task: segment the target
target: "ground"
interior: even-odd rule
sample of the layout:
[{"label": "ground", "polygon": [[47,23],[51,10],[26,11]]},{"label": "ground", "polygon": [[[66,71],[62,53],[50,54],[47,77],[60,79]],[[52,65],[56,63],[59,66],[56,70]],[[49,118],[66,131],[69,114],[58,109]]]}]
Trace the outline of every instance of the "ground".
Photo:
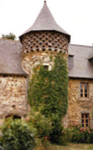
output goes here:
[{"label": "ground", "polygon": [[54,150],[93,150],[93,144],[73,144],[71,143],[66,146],[58,146],[54,145],[50,148],[47,147],[46,149],[40,148],[42,147],[35,148],[35,150],[51,150],[49,149]]},{"label": "ground", "polygon": [[55,147],[55,149],[53,150],[93,150],[93,144],[68,144],[68,146],[63,146]]}]

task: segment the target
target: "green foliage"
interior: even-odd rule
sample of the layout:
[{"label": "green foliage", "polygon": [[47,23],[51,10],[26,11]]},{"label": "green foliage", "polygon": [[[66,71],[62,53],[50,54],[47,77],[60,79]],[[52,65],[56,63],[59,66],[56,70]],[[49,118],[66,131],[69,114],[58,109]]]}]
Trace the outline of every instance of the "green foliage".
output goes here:
[{"label": "green foliage", "polygon": [[[61,131],[62,133],[63,128],[61,124],[61,120],[64,116],[66,114],[68,103],[68,79],[67,64],[65,58],[64,60],[64,55],[63,55],[59,53],[55,58],[54,62],[54,66],[50,71],[43,69],[45,68],[41,65],[34,68],[34,73],[32,78],[29,83],[28,96],[28,100],[32,108],[34,107],[36,111],[40,111],[41,114],[46,117],[45,121],[48,118],[50,120],[51,124],[51,129],[52,129],[49,134],[50,134],[50,139],[52,142],[56,142],[56,138],[58,143],[59,140],[55,137],[58,136],[60,137]],[[43,127],[41,128],[44,128],[45,124],[44,125],[42,124]],[[51,60],[52,62],[52,58],[51,56]],[[39,71],[38,69],[39,67]],[[52,139],[54,140],[51,140]]]},{"label": "green foliage", "polygon": [[12,33],[10,33],[6,35],[2,34],[2,38],[4,39],[8,39],[15,40],[16,38],[16,36]]},{"label": "green foliage", "polygon": [[62,133],[63,136],[62,136],[64,144],[66,145],[66,144],[71,142],[72,136],[72,132],[71,128],[63,128]]},{"label": "green foliage", "polygon": [[8,120],[4,122],[4,124],[2,128],[2,134],[3,132],[2,140],[3,146],[5,150],[11,150],[9,149],[14,150],[33,150],[33,149],[35,145],[35,140],[33,135],[33,131],[31,131],[31,130],[26,123],[21,120],[17,120],[17,119],[13,121],[12,119],[8,119]]},{"label": "green foliage", "polygon": [[42,115],[40,111],[36,111],[38,112],[34,111],[34,109],[31,109],[31,112],[30,117],[28,121],[29,125],[31,126],[31,125],[35,128],[37,129],[37,133],[36,136],[37,138],[41,138],[41,140],[48,139],[49,139],[49,135],[52,129],[51,128],[51,122],[50,118],[47,118],[43,115]]},{"label": "green foliage", "polygon": [[42,105],[42,114],[44,114],[46,116],[50,116],[57,115],[59,119],[63,118],[66,113],[68,104],[68,78],[67,65],[66,61],[63,56],[62,54],[58,54],[55,59],[54,66],[50,71],[44,69],[44,68],[41,64],[39,71],[37,71],[37,67],[35,68],[34,69],[34,74],[30,82],[29,83],[28,96],[28,100],[32,108],[33,106],[37,109],[36,110]]},{"label": "green foliage", "polygon": [[79,125],[75,123],[74,123],[72,131],[72,142],[79,143],[93,143],[93,126],[92,128],[90,127],[83,128]]}]

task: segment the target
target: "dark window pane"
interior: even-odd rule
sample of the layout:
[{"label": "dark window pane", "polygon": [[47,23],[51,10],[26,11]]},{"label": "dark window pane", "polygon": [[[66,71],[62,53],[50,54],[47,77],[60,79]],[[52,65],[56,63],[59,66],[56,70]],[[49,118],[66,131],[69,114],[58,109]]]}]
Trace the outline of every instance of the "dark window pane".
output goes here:
[{"label": "dark window pane", "polygon": [[84,120],[82,118],[82,123],[84,123]]},{"label": "dark window pane", "polygon": [[21,119],[21,117],[19,116],[13,116],[13,119]]},{"label": "dark window pane", "polygon": [[88,118],[88,116],[90,115],[86,114],[86,118]]},{"label": "dark window pane", "polygon": [[81,82],[80,85],[80,96],[83,97],[83,86]]},{"label": "dark window pane", "polygon": [[80,92],[84,93],[83,92],[83,90],[82,88]]},{"label": "dark window pane", "polygon": [[86,127],[88,127],[88,124],[86,124]]},{"label": "dark window pane", "polygon": [[48,66],[46,65],[44,65],[44,69],[47,70],[48,70]]},{"label": "dark window pane", "polygon": [[82,127],[84,127],[84,124],[82,124]]},{"label": "dark window pane", "polygon": [[85,82],[84,86],[84,90],[87,94],[87,84]]},{"label": "dark window pane", "polygon": [[81,93],[81,97],[83,97],[83,93]]},{"label": "dark window pane", "polygon": [[87,93],[85,93],[85,97],[87,97]]},{"label": "dark window pane", "polygon": [[86,123],[88,123],[88,120],[86,120]]},{"label": "dark window pane", "polygon": [[87,93],[87,89],[85,89],[86,94]]}]

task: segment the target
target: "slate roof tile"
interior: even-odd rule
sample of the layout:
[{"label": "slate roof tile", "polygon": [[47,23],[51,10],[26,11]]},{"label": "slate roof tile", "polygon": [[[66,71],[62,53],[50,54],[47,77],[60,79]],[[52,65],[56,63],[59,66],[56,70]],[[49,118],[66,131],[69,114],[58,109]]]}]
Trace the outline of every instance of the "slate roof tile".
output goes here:
[{"label": "slate roof tile", "polygon": [[[79,45],[69,44],[69,49],[68,47],[69,51],[69,54],[74,55],[73,58],[74,56],[74,64],[72,68],[68,68],[69,73],[69,77],[80,78],[93,78],[93,65],[88,59],[88,57],[93,50],[93,46],[87,46]],[[68,65],[69,67],[69,64]]]},{"label": "slate roof tile", "polygon": [[70,40],[70,35],[63,29],[57,24],[50,11],[47,5],[44,5],[39,14],[36,20],[32,26],[21,35],[20,36],[19,38],[21,39],[22,36],[30,32],[35,31],[55,31],[60,32],[68,36],[69,42]]},{"label": "slate roof tile", "polygon": [[[15,41],[11,40],[0,39],[0,74],[8,74],[23,75],[27,75],[23,70],[21,65],[22,63],[22,58],[21,54],[22,50],[22,46],[20,42],[19,41]],[[69,44],[68,51],[69,51],[69,55],[73,55],[73,63],[74,61],[73,67],[70,68],[69,66],[69,62],[68,65],[69,77],[74,78],[86,78],[93,79],[93,63],[87,59],[93,55],[91,55],[93,52],[93,46],[85,46],[81,45]]]},{"label": "slate roof tile", "polygon": [[23,70],[21,65],[22,61],[21,53],[22,51],[22,46],[20,42],[18,41],[8,40],[4,39],[0,39],[0,74],[15,74],[22,75],[26,75],[26,74]]}]

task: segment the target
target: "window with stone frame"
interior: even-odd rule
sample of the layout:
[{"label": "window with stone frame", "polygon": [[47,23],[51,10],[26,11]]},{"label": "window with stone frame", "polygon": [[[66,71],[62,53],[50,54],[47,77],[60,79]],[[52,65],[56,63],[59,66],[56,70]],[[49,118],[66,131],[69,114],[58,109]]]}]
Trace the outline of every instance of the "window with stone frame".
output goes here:
[{"label": "window with stone frame", "polygon": [[80,83],[80,97],[83,98],[88,98],[88,83]]},{"label": "window with stone frame", "polygon": [[44,65],[44,69],[47,70],[48,70],[48,65]]},{"label": "window with stone frame", "polygon": [[89,127],[89,114],[81,114],[81,119],[82,127]]}]

